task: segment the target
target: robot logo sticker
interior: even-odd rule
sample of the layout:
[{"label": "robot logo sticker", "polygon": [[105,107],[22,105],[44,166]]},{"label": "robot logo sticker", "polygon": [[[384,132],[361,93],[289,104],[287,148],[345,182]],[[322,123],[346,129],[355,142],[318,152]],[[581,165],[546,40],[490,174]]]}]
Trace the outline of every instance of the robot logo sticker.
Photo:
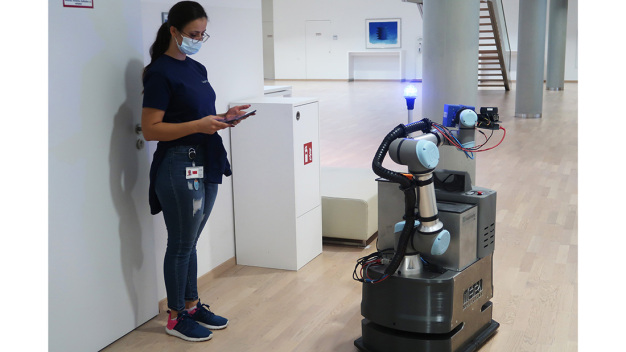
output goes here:
[{"label": "robot logo sticker", "polygon": [[65,0],[63,1],[63,5],[64,7],[85,8],[93,8],[93,0]]},{"label": "robot logo sticker", "polygon": [[477,301],[482,296],[483,288],[483,280],[481,279],[473,284],[463,292],[463,310],[467,309],[470,305]]},{"label": "robot logo sticker", "polygon": [[312,142],[311,142],[304,144],[304,165],[306,165],[312,162],[313,161],[312,148]]}]

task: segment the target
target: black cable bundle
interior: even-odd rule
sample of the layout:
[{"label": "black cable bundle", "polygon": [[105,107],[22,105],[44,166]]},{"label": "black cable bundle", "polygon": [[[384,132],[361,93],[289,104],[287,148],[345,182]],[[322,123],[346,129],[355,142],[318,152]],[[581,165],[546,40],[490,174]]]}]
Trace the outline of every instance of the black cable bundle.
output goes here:
[{"label": "black cable bundle", "polygon": [[407,246],[413,232],[414,223],[416,218],[415,214],[416,194],[415,190],[416,186],[412,179],[410,179],[402,174],[385,168],[382,165],[383,160],[387,153],[390,145],[395,139],[407,137],[411,133],[421,131],[428,134],[432,127],[431,121],[427,119],[422,120],[406,125],[399,125],[395,128],[384,138],[375,155],[372,164],[372,169],[377,175],[390,181],[400,184],[400,189],[405,193],[405,224],[399,239],[397,250],[383,274],[380,278],[366,282],[378,283],[384,280],[393,274],[400,265],[402,260],[405,255]]},{"label": "black cable bundle", "polygon": [[[387,250],[378,251],[358,259],[353,272],[353,279],[360,282],[374,282],[369,276],[368,270],[370,266],[378,266],[383,265],[383,257],[384,253],[389,251],[393,251],[393,249],[385,249]],[[359,271],[359,265],[361,268]]]}]

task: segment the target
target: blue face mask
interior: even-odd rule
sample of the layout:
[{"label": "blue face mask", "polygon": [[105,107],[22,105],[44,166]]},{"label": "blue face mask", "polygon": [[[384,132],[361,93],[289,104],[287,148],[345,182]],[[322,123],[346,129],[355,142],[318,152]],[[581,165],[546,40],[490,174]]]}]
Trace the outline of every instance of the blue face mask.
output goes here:
[{"label": "blue face mask", "polygon": [[188,55],[192,55],[198,52],[200,49],[202,45],[202,41],[196,41],[194,44],[194,41],[190,38],[183,36],[182,37],[182,44],[178,44],[178,41],[175,39],[178,47],[180,51],[184,54]]}]

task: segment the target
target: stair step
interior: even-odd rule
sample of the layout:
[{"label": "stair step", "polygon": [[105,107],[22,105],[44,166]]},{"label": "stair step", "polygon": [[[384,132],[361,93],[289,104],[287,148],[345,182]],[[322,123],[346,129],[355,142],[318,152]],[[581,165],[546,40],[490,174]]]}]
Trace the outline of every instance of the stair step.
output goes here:
[{"label": "stair step", "polygon": [[505,74],[500,62],[500,54],[497,49],[498,45],[496,41],[494,24],[491,18],[491,12],[488,4],[488,0],[480,0],[479,31],[478,82],[478,87],[492,87],[508,89],[508,84],[505,80]]}]

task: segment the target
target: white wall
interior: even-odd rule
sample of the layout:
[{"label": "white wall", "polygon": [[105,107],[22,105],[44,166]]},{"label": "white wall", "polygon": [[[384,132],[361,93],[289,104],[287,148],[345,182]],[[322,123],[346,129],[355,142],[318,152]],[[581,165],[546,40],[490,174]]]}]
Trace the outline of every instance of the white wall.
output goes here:
[{"label": "white wall", "polygon": [[405,75],[407,80],[416,78],[415,64],[418,38],[422,37],[422,20],[417,5],[413,3],[407,3],[400,0],[287,0],[274,0],[274,10],[273,14],[274,30],[275,79],[306,79],[306,52],[305,37],[306,29],[305,25],[307,20],[331,20],[332,35],[337,35],[338,39],[331,42],[331,52],[327,61],[315,63],[321,65],[328,74],[322,79],[348,79],[348,51],[385,50],[383,49],[366,49],[365,20],[376,18],[400,18],[402,22],[402,48],[406,53]]},{"label": "white wall", "polygon": [[[205,9],[209,18],[206,31],[211,37],[193,57],[207,68],[209,80],[217,95],[216,107],[218,113],[226,112],[229,102],[253,96],[263,95],[263,68],[262,43],[261,0],[199,0]],[[235,255],[234,225],[232,187],[232,179],[225,176],[219,190],[214,209],[197,245],[198,257],[198,275],[202,276]],[[144,64],[149,63],[149,48],[153,43],[157,30],[161,23],[161,12],[167,12],[176,1],[150,0],[141,0]],[[158,296],[159,300],[166,298],[162,265],[165,252],[167,235],[162,213],[154,217],[156,244]],[[220,131],[221,135],[230,159],[230,136],[228,131]],[[153,152],[156,148],[156,142],[148,142],[148,147]]]},{"label": "white wall", "polygon": [[[96,1],[93,9],[64,8],[62,1],[50,2],[48,9],[49,31],[49,146],[48,194],[49,224],[48,234],[49,262],[49,351],[93,351],[101,349],[157,314],[158,300],[165,298],[162,266],[167,236],[161,213],[154,217],[148,213],[148,171],[156,142],[151,142],[141,151],[135,149],[134,125],[140,122],[142,96],[141,73],[148,57],[148,50],[161,23],[161,11],[167,11],[177,1],[121,0]],[[211,19],[207,28],[211,38],[194,58],[207,66],[209,79],[217,93],[217,111],[225,112],[229,102],[263,94],[263,83],[260,0],[200,0]],[[199,277],[235,255],[231,178],[225,178],[219,192],[213,213],[198,244]],[[230,151],[230,138],[228,130],[222,134],[227,151]]]}]

